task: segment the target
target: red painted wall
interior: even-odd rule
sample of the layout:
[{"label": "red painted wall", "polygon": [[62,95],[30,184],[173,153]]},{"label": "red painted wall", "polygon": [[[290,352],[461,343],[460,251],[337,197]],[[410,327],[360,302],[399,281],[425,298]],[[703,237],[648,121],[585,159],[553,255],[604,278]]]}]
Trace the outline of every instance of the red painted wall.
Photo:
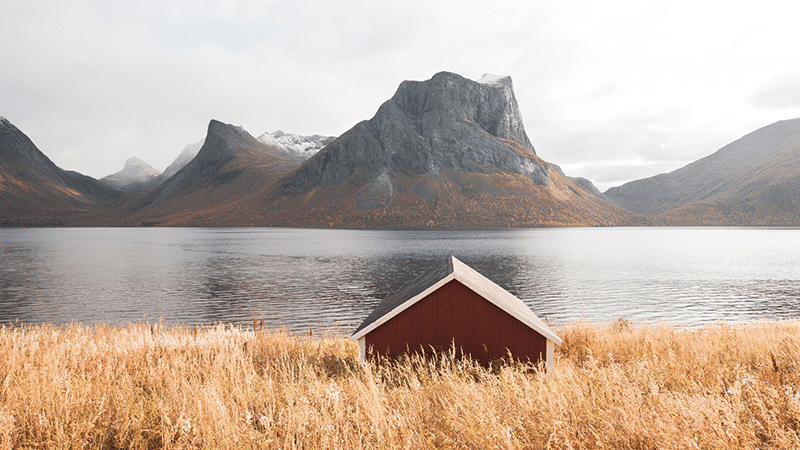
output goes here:
[{"label": "red painted wall", "polygon": [[453,280],[366,335],[365,339],[367,351],[393,357],[408,350],[419,351],[421,347],[428,353],[431,346],[443,350],[448,350],[455,341],[457,353],[459,349],[485,364],[499,358],[507,357],[509,350],[515,359],[537,362],[546,358],[546,338],[457,281]]}]

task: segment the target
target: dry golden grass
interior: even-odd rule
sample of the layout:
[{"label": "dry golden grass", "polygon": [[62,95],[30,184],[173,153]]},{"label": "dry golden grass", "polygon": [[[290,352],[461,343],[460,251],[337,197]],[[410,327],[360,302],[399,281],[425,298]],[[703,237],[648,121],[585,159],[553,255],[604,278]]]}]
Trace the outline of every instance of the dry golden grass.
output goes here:
[{"label": "dry golden grass", "polygon": [[400,363],[362,364],[357,361],[357,346],[345,338],[309,338],[219,326],[198,330],[142,324],[123,326],[33,326],[0,328],[0,447],[5,448],[461,448],[800,448],[800,322],[791,321],[742,325],[714,325],[693,329],[634,324],[620,320],[603,326],[577,322],[557,328],[565,343],[556,351],[555,371],[549,376],[525,366],[507,366],[493,372],[440,354],[436,360],[411,359]]}]

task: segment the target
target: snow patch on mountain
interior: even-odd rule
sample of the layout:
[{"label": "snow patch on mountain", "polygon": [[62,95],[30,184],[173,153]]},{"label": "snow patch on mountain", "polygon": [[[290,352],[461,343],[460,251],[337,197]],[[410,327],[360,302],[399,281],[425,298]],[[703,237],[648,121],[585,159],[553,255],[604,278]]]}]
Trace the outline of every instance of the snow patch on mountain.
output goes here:
[{"label": "snow patch on mountain", "polygon": [[481,84],[495,86],[501,86],[506,80],[511,78],[508,76],[503,76],[486,73],[481,78],[475,81]]},{"label": "snow patch on mountain", "polygon": [[100,180],[104,184],[122,189],[126,189],[136,185],[144,184],[156,178],[161,172],[154,168],[144,161],[136,157],[131,157],[125,163],[124,167],[121,171],[105,177]]},{"label": "snow patch on mountain", "polygon": [[283,132],[279,130],[274,132],[266,132],[257,138],[257,140],[267,145],[283,149],[299,159],[304,160],[308,159],[334,140],[336,137],[315,135],[306,136]]}]

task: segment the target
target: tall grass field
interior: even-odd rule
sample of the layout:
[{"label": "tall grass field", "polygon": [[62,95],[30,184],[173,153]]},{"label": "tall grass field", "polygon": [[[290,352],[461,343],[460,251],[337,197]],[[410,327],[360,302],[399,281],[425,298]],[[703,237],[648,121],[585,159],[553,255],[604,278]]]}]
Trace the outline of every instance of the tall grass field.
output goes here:
[{"label": "tall grass field", "polygon": [[697,328],[634,324],[619,320],[606,324],[574,323],[554,327],[564,342],[556,351],[555,369],[547,374],[540,368],[517,364],[487,369],[447,353],[397,361],[359,362],[357,345],[344,337],[311,337],[221,325],[197,329],[143,323],[127,325],[7,326],[0,328],[0,448],[346,448],[518,448],[545,449],[800,448],[800,321],[708,325]]}]

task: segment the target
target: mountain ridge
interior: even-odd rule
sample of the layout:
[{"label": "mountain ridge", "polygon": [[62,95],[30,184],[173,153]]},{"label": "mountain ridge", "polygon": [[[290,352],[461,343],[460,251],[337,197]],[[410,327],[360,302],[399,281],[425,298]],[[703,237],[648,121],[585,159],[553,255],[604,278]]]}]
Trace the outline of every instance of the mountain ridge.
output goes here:
[{"label": "mountain ridge", "polygon": [[289,169],[297,165],[292,155],[281,149],[269,146],[258,141],[241,127],[220,122],[212,119],[209,123],[206,136],[201,147],[194,158],[181,168],[171,177],[149,192],[128,199],[97,219],[97,223],[112,226],[160,225],[165,226],[232,226],[245,225],[254,213],[252,196],[258,197]]},{"label": "mountain ridge", "polygon": [[474,228],[644,224],[643,218],[606,202],[589,180],[567,177],[557,165],[539,159],[524,126],[511,78],[487,75],[476,81],[442,71],[425,81],[402,81],[393,96],[380,105],[371,119],[360,121],[305,161],[283,148],[264,144],[240,127],[211,120],[203,144],[191,160],[155,188],[106,203],[86,216],[84,224],[110,226],[273,226],[310,227]]},{"label": "mountain ridge", "polygon": [[61,169],[39,150],[30,138],[5,118],[0,118],[0,178],[0,219],[6,225],[54,225],[72,224],[82,212],[100,204],[121,198],[125,193],[117,189],[105,186],[97,180],[77,172]]},{"label": "mountain ridge", "polygon": [[772,225],[800,224],[796,211],[799,204],[789,192],[800,193],[800,133],[800,118],[776,122],[758,129],[724,146],[714,153],[669,173],[634,181],[607,190],[604,194],[612,203],[632,211],[660,218],[661,223],[670,224]]}]

